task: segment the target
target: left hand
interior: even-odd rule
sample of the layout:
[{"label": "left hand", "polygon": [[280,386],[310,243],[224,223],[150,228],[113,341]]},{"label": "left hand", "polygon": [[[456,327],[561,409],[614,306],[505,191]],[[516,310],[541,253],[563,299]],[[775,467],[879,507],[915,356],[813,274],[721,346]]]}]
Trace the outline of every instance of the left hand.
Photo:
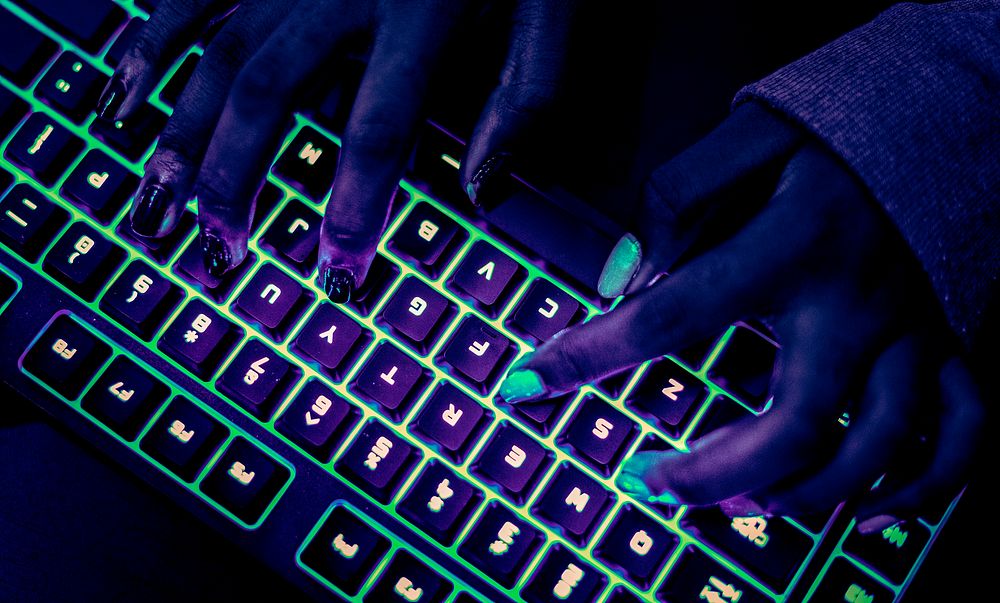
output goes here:
[{"label": "left hand", "polygon": [[[825,510],[851,495],[863,497],[858,516],[865,531],[883,527],[957,494],[979,437],[984,408],[925,274],[888,217],[840,161],[796,127],[755,104],[743,105],[713,133],[652,174],[636,236],[626,235],[609,258],[598,288],[607,298],[630,293],[615,310],[565,332],[517,363],[499,392],[510,403],[550,396],[711,337],[736,320],[758,318],[770,324],[782,346],[772,380],[773,405],[764,415],[723,427],[694,442],[688,451],[642,452],[625,462],[617,483],[627,492],[661,502],[705,505],[723,502],[732,514],[799,514]],[[896,481],[887,478],[876,491],[869,491],[878,478],[908,464],[907,452],[926,439],[931,461]],[[851,419],[846,431],[836,421],[849,408]]]}]

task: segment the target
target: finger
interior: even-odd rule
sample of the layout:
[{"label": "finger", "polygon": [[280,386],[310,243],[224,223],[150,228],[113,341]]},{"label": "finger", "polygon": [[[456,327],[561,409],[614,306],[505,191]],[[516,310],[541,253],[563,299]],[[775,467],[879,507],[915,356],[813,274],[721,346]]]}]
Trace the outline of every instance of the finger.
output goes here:
[{"label": "finger", "polygon": [[194,186],[194,192],[198,202],[202,249],[207,270],[213,275],[220,276],[243,261],[246,255],[254,192],[284,132],[296,94],[303,82],[321,66],[348,34],[361,26],[343,2],[315,2],[305,0],[297,5],[237,75],[207,149]]},{"label": "finger", "polygon": [[173,60],[194,41],[211,16],[235,5],[234,0],[163,0],[140,30],[130,49],[125,53],[99,99],[96,111],[100,118],[113,121],[124,119],[144,103]]},{"label": "finger", "polygon": [[810,472],[809,477],[790,485],[752,495],[768,513],[776,515],[799,515],[831,509],[837,502],[864,492],[882,475],[912,430],[914,415],[926,393],[921,391],[919,378],[925,374],[920,349],[914,338],[910,337],[896,342],[879,356],[870,374],[857,412],[851,419],[845,436],[832,460],[817,472]]},{"label": "finger", "polygon": [[[813,194],[806,171],[798,157],[788,164],[787,175],[788,184],[759,215],[734,236],[681,266],[669,276],[627,298],[610,313],[598,317],[541,346],[529,358],[517,364],[502,386],[499,394],[509,402],[523,401],[574,389],[583,384],[657,356],[677,351],[713,335],[732,322],[753,312],[779,303],[789,284],[811,276],[793,268],[799,260],[800,251],[812,245],[816,224],[811,228],[802,221],[803,194]],[[783,238],[774,237],[775,232],[783,233]]]},{"label": "finger", "polygon": [[499,84],[488,100],[475,129],[464,159],[461,163],[461,174],[463,187],[473,204],[480,205],[483,187],[505,169],[518,137],[549,107],[555,97],[563,69],[568,37],[572,23],[575,2],[567,0],[519,0],[514,8],[510,46]]},{"label": "finger", "polygon": [[718,224],[722,217],[739,226],[773,194],[780,170],[800,145],[800,135],[797,129],[782,118],[755,104],[749,103],[740,107],[711,133],[654,172],[646,183],[634,237],[639,241],[638,253],[616,247],[605,266],[599,285],[600,295],[610,298],[645,287],[657,276],[670,270],[678,259],[712,225],[720,232],[728,230]]},{"label": "finger", "polygon": [[149,237],[161,236],[173,229],[186,203],[200,163],[235,76],[273,29],[273,23],[280,19],[282,2],[271,0],[252,0],[242,4],[208,46],[191,79],[179,98],[174,111],[159,138],[156,149],[145,166],[145,174],[134,200],[131,216],[132,229],[138,234]]},{"label": "finger", "polygon": [[955,496],[968,479],[968,470],[981,442],[986,413],[981,394],[971,374],[963,361],[957,357],[952,357],[943,366],[938,375],[942,400],[942,413],[937,434],[927,434],[935,444],[928,468],[916,479],[901,487],[880,486],[858,507],[857,516],[861,524],[868,524],[866,531],[873,531],[879,527],[886,527],[886,519],[917,516],[926,508],[945,503]]},{"label": "finger", "polygon": [[712,504],[766,487],[790,476],[815,462],[831,444],[836,432],[840,403],[850,393],[863,351],[861,341],[842,329],[846,316],[822,307],[800,309],[793,319],[796,324],[796,334],[780,353],[772,383],[775,404],[765,414],[717,429],[694,442],[689,453],[654,451],[641,453],[628,460],[623,467],[620,486],[637,495],[696,505]]},{"label": "finger", "polygon": [[331,300],[340,303],[348,301],[353,291],[362,284],[373,257],[387,218],[389,203],[411,150],[429,74],[457,17],[456,9],[436,10],[396,11],[380,26],[372,55],[352,109],[343,140],[343,150],[320,234],[318,272],[321,286]]}]

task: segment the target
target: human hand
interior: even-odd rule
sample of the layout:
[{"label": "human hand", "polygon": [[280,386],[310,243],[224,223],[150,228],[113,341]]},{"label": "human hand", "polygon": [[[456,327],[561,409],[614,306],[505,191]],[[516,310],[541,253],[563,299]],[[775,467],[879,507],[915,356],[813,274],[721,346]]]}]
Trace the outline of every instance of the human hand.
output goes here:
[{"label": "human hand", "polygon": [[[189,46],[213,18],[232,13],[209,44],[150,157],[131,210],[132,227],[140,236],[159,237],[173,230],[191,193],[197,198],[201,240],[207,270],[217,277],[241,263],[246,256],[254,192],[279,144],[299,92],[358,39],[371,42],[370,58],[343,137],[343,149],[320,235],[318,283],[333,301],[345,303],[364,280],[386,221],[388,206],[411,148],[428,79],[452,32],[472,19],[478,4],[471,0],[447,1],[247,0],[163,0],[117,68],[98,104],[99,117],[127,121],[142,104],[178,54]],[[571,1],[519,0],[513,8],[508,59],[499,83],[485,107],[462,164],[463,184],[473,203],[482,184],[496,172],[516,138],[553,97],[573,7]]]},{"label": "human hand", "polygon": [[[509,403],[547,397],[711,337],[738,319],[758,318],[770,325],[782,346],[770,385],[774,400],[769,412],[713,431],[692,444],[689,451],[641,451],[625,463],[617,483],[624,490],[651,501],[700,505],[719,503],[731,514],[799,514],[826,510],[848,497],[859,496],[860,530],[870,532],[916,514],[927,505],[950,499],[959,489],[978,440],[985,409],[926,278],[905,242],[868,193],[837,159],[798,129],[755,104],[743,105],[714,132],[654,173],[646,190],[636,236],[624,236],[611,255],[600,278],[599,291],[606,297],[629,294],[613,311],[563,333],[518,362],[499,390]],[[914,469],[912,449],[926,445],[930,461]],[[839,428],[837,420],[845,410],[851,414],[848,429]],[[882,474],[889,475],[876,490],[870,489]]]}]

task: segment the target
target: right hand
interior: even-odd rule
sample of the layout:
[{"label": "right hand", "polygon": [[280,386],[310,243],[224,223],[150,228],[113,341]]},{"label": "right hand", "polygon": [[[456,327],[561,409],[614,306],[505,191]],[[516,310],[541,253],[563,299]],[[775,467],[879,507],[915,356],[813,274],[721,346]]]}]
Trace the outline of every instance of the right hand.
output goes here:
[{"label": "right hand", "polygon": [[[722,427],[690,443],[690,450],[642,451],[625,462],[617,482],[622,489],[647,500],[698,505],[721,503],[734,514],[803,514],[827,510],[848,497],[860,497],[860,530],[872,531],[952,498],[960,489],[982,433],[984,405],[923,269],[884,211],[840,160],[799,128],[754,103],[742,106],[711,134],[652,174],[635,235],[624,236],[606,265],[597,289],[607,298],[629,293],[613,311],[565,331],[517,363],[499,391],[512,404],[569,391],[646,360],[671,353],[712,337],[739,319],[757,319],[770,324],[782,347],[771,381],[773,403],[765,414]],[[838,420],[846,410],[851,417],[845,430]],[[889,475],[875,491],[870,488],[884,474]]]}]

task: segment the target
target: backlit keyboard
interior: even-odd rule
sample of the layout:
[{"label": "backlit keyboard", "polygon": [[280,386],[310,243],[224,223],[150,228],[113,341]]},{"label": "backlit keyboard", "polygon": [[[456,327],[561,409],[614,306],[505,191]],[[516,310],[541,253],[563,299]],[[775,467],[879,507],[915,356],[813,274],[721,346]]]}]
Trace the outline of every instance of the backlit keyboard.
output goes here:
[{"label": "backlit keyboard", "polygon": [[[299,113],[259,192],[247,260],[221,280],[206,273],[197,241],[193,205],[165,240],[141,241],[130,232],[126,207],[157,135],[200,55],[199,46],[177,61],[134,120],[120,128],[96,121],[91,108],[151,4],[97,0],[0,0],[0,324],[24,382],[21,389],[117,457],[142,460],[136,471],[222,529],[260,556],[262,547],[286,553],[287,562],[271,565],[314,594],[351,600],[465,603],[469,601],[676,602],[838,601],[880,603],[900,596],[949,513],[863,537],[846,511],[805,518],[727,518],[719,510],[674,508],[634,500],[613,486],[624,459],[639,449],[677,447],[721,424],[766,411],[776,344],[750,325],[734,325],[718,338],[548,401],[510,407],[494,394],[511,363],[563,329],[602,312],[599,301],[497,231],[437,200],[453,194],[421,184],[455,174],[454,158],[431,143],[443,134],[433,129],[417,152],[412,179],[400,183],[391,220],[368,279],[349,305],[332,305],[314,283],[319,224],[339,152],[339,138],[320,114]],[[307,149],[324,149],[316,161],[306,161]]]}]

